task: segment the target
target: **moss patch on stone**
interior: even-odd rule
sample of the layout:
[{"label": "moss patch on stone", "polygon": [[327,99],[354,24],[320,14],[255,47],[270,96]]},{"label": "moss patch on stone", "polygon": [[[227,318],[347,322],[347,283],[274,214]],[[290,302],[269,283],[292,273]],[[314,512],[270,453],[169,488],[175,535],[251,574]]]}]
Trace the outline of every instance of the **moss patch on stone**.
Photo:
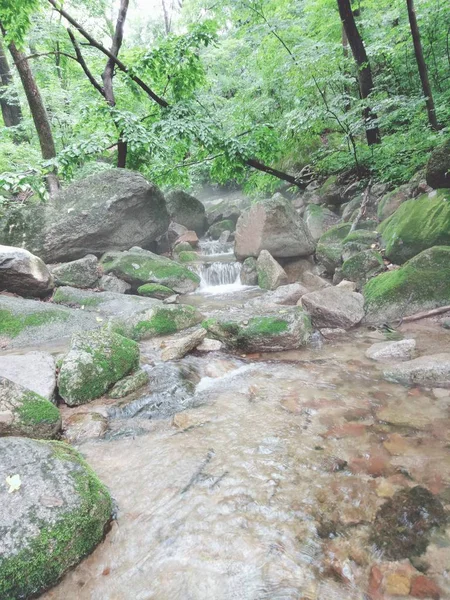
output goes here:
[{"label": "moss patch on stone", "polygon": [[174,308],[164,307],[156,307],[151,317],[137,322],[132,328],[131,337],[137,340],[162,335],[168,335],[199,323],[199,314],[192,306],[178,306]]},{"label": "moss patch on stone", "polygon": [[79,307],[84,306],[95,307],[100,305],[104,302],[101,297],[84,297],[83,292],[78,293],[72,288],[69,292],[67,288],[58,288],[55,292],[53,296],[53,302],[57,304],[62,304],[67,305],[73,307]]},{"label": "moss patch on stone", "polygon": [[199,260],[199,256],[196,252],[192,251],[182,251],[178,253],[177,258],[180,262],[187,263],[192,262],[196,262]]},{"label": "moss patch on stone", "polygon": [[385,270],[385,266],[381,254],[374,250],[369,249],[357,253],[345,261],[342,266],[342,273],[345,279],[356,282],[359,286],[363,284],[369,279],[377,275]]},{"label": "moss patch on stone", "polygon": [[351,224],[349,223],[342,223],[332,227],[321,236],[318,242],[316,250],[316,256],[319,262],[323,264],[329,274],[333,274],[335,269],[341,265],[342,261],[342,254],[344,241],[350,232]]},{"label": "moss patch on stone", "polygon": [[163,299],[169,297],[174,294],[174,291],[167,287],[159,284],[145,284],[140,286],[137,291],[139,295],[160,299]]},{"label": "moss patch on stone", "polygon": [[102,263],[105,273],[113,273],[118,277],[130,283],[139,282],[143,284],[152,282],[159,283],[165,280],[171,280],[179,278],[186,278],[197,283],[201,282],[199,276],[173,261],[160,259],[154,259],[145,255],[135,255],[125,254],[111,260],[102,261]]},{"label": "moss patch on stone", "polygon": [[22,405],[18,407],[17,412],[23,424],[31,426],[45,424],[56,424],[60,419],[60,414],[58,409],[53,403],[34,392],[28,391],[22,396]]},{"label": "moss patch on stone", "polygon": [[140,369],[132,374],[124,378],[115,384],[108,394],[110,398],[119,399],[124,397],[136,391],[141,388],[149,382],[149,376],[147,372],[141,369]]},{"label": "moss patch on stone", "polygon": [[16,337],[24,330],[29,327],[38,327],[56,321],[66,321],[70,318],[67,313],[57,309],[53,310],[38,311],[25,315],[14,314],[12,311],[2,309],[0,312],[0,335],[4,335],[12,338]]},{"label": "moss patch on stone", "polygon": [[40,442],[50,444],[56,460],[63,460],[73,463],[73,469],[71,473],[80,502],[76,509],[62,515],[50,526],[47,522],[35,524],[40,533],[28,543],[24,549],[17,554],[0,560],[0,599],[5,600],[14,600],[31,597],[44,591],[56,583],[67,569],[79,563],[81,559],[88,555],[103,538],[112,513],[112,502],[108,491],[82,457],[72,448],[61,442]]},{"label": "moss patch on stone", "polygon": [[219,239],[221,235],[224,231],[234,232],[236,227],[234,221],[227,219],[217,222],[210,226],[208,231],[208,235],[213,239]]}]

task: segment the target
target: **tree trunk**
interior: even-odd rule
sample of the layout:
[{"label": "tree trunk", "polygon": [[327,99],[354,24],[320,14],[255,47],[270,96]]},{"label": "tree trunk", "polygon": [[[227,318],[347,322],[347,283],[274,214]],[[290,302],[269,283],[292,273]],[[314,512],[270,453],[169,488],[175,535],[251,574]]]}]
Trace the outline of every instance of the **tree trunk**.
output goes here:
[{"label": "tree trunk", "polygon": [[[18,50],[13,41],[8,46],[20,76],[38,136],[41,149],[42,156],[44,160],[49,160],[56,157],[56,150],[53,136],[47,112],[45,107],[39,90],[25,54]],[[55,171],[47,176],[50,195],[53,195],[59,188],[59,181]]]},{"label": "tree trunk", "polygon": [[420,34],[418,26],[414,4],[414,0],[407,0],[407,5],[410,25],[414,46],[415,54],[422,86],[423,93],[426,100],[426,104],[430,126],[435,130],[439,129],[431,87],[429,79],[427,66],[424,58]]},{"label": "tree trunk", "polygon": [[[13,86],[14,86],[13,79],[5,52],[2,40],[0,38],[0,87],[1,89],[0,104],[5,127],[13,127],[19,125],[22,119],[22,113],[18,98]],[[7,95],[10,97],[5,97]]]},{"label": "tree trunk", "polygon": [[[119,54],[123,39],[124,26],[127,14],[129,4],[129,0],[121,0],[117,21],[110,52],[115,58]],[[116,104],[113,87],[114,70],[116,62],[111,58],[109,58],[102,76],[103,84],[104,96],[108,104],[113,108]],[[127,142],[122,139],[122,133],[118,141],[118,151],[117,168],[126,168],[127,150]]]},{"label": "tree trunk", "polygon": [[161,0],[163,12],[164,20],[165,32],[167,36],[168,34],[169,36],[171,27],[170,20],[168,10],[166,5],[165,0]]},{"label": "tree trunk", "polygon": [[[350,0],[337,0],[341,20],[356,63],[358,68],[358,75],[360,91],[362,99],[368,98],[374,87],[371,69],[363,41],[357,27],[350,3]],[[364,118],[368,145],[373,145],[381,142],[381,137],[379,129],[376,123],[377,116],[368,106],[364,111]]]}]

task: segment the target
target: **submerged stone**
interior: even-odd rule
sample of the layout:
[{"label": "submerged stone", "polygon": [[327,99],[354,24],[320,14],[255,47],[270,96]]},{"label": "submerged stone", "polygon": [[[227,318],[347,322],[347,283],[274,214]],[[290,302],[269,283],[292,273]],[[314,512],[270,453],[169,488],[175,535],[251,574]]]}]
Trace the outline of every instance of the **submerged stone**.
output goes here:
[{"label": "submerged stone", "polygon": [[406,385],[430,385],[436,387],[450,387],[450,353],[441,353],[433,355],[424,356],[405,362],[393,365],[383,372],[383,377],[389,381]]}]

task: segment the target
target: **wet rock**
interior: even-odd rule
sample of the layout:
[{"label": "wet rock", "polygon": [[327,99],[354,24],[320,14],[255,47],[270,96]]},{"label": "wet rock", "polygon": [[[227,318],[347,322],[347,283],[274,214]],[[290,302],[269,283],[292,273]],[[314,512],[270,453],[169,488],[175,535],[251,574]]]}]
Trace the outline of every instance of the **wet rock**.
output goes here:
[{"label": "wet rock", "polygon": [[267,250],[274,258],[285,257],[298,257],[311,255],[314,251],[315,244],[304,221],[296,213],[290,202],[281,197],[260,202],[254,205],[240,216],[236,226],[235,247],[235,254],[239,260],[252,256],[257,258],[262,250]]},{"label": "wet rock", "polygon": [[172,221],[169,226],[167,231],[168,241],[172,247],[178,239],[183,235],[189,231],[185,226],[178,223]]},{"label": "wet rock", "polygon": [[141,175],[125,169],[111,169],[73,183],[64,189],[46,205],[38,204],[22,210],[19,216],[15,211],[7,215],[0,227],[0,241],[11,245],[24,246],[39,256],[48,263],[58,263],[77,259],[90,254],[100,254],[112,250],[123,251],[134,245],[148,247],[167,230],[169,219],[163,194],[156,185],[149,182]]},{"label": "wet rock", "polygon": [[224,345],[218,340],[207,338],[205,338],[197,347],[196,349],[201,352],[213,352],[220,351]]},{"label": "wet rock", "polygon": [[281,266],[271,255],[267,250],[262,250],[256,263],[258,276],[258,285],[263,289],[274,290],[280,286],[287,284],[287,275]]},{"label": "wet rock", "polygon": [[95,412],[82,412],[71,415],[64,423],[64,439],[70,443],[74,444],[88,440],[102,438],[107,429],[108,425],[107,417]]},{"label": "wet rock", "polygon": [[329,275],[333,275],[336,268],[340,267],[342,263],[343,244],[345,239],[349,233],[351,228],[351,223],[342,223],[332,227],[321,236],[317,243],[316,253],[316,257],[319,263],[323,265]]},{"label": "wet rock", "polygon": [[373,344],[365,353],[368,358],[381,362],[402,361],[410,360],[415,352],[416,344],[415,339],[404,339],[404,340],[388,342],[382,342]]},{"label": "wet rock", "polygon": [[446,142],[432,152],[426,170],[426,182],[433,188],[450,188],[450,140],[447,140]]},{"label": "wet rock", "polygon": [[280,259],[279,261],[288,276],[288,283],[292,283],[301,282],[303,274],[306,272],[314,272],[317,268],[312,257],[308,258],[300,258]]},{"label": "wet rock", "polygon": [[48,268],[41,259],[24,249],[10,246],[0,246],[0,291],[4,291],[30,297],[38,297],[43,296],[50,292],[54,287],[54,280]]},{"label": "wet rock", "polygon": [[155,298],[160,300],[164,300],[174,295],[174,291],[167,287],[159,284],[145,284],[139,287],[137,291],[140,295],[148,297]]},{"label": "wet rock", "polygon": [[283,285],[279,287],[274,291],[270,291],[263,295],[252,300],[247,304],[258,306],[283,305],[288,306],[295,306],[303,295],[309,293],[309,289],[298,283]]},{"label": "wet rock", "polygon": [[420,486],[411,488],[399,491],[379,509],[372,527],[371,536],[371,542],[390,560],[398,560],[421,554],[425,551],[429,541],[428,536],[431,529],[446,523],[446,516],[442,503],[426,489]]},{"label": "wet rock", "polygon": [[53,400],[56,386],[56,367],[54,359],[50,354],[44,352],[34,351],[23,354],[0,356],[0,377],[4,377],[18,384],[27,388],[48,400]]},{"label": "wet rock", "polygon": [[178,293],[188,293],[194,291],[198,286],[200,282],[199,276],[180,264],[165,257],[159,256],[150,252],[137,249],[132,249],[126,252],[110,252],[102,257],[101,263],[105,273],[112,274],[129,283],[135,288],[147,283],[154,283],[166,286]]},{"label": "wet rock", "polygon": [[113,275],[104,275],[100,278],[98,286],[100,290],[105,291],[121,294],[125,294],[127,291],[131,290],[131,285]]},{"label": "wet rock", "polygon": [[300,279],[300,283],[310,290],[312,292],[331,286],[330,282],[316,274],[308,271],[305,271],[302,275]]},{"label": "wet rock", "polygon": [[4,377],[0,377],[0,436],[14,436],[14,435],[44,439],[50,439],[56,437],[61,428],[61,419],[58,408],[48,400],[40,396],[34,392]]},{"label": "wet rock", "polygon": [[161,352],[161,357],[163,361],[175,360],[183,358],[188,353],[199,345],[203,341],[206,336],[206,330],[202,329],[199,329],[186,336],[172,340],[168,344]]},{"label": "wet rock", "polygon": [[83,258],[70,262],[61,264],[56,267],[52,268],[52,273],[55,279],[57,285],[65,285],[80,288],[89,288],[94,287],[98,280],[98,260],[96,256],[92,255],[88,255]]},{"label": "wet rock", "polygon": [[166,199],[167,209],[171,218],[177,223],[183,225],[189,230],[195,231],[198,236],[203,235],[207,227],[207,223],[205,209],[204,205],[194,197],[181,190],[173,190],[166,194]]},{"label": "wet rock", "polygon": [[413,360],[393,365],[383,372],[383,377],[389,381],[406,385],[430,385],[436,387],[450,387],[450,353],[443,353],[420,357]]},{"label": "wet rock", "polygon": [[321,290],[304,295],[300,301],[304,309],[310,314],[313,325],[320,328],[325,328],[327,327],[348,329],[358,324],[364,318],[364,300],[362,294],[347,292],[346,290],[335,287],[328,287]]},{"label": "wet rock", "polygon": [[356,283],[352,281],[346,280],[345,279],[341,281],[337,285],[336,287],[344,289],[347,291],[351,292],[355,292],[356,290]]},{"label": "wet rock", "polygon": [[376,416],[378,420],[394,425],[416,429],[425,429],[432,425],[434,421],[442,417],[442,413],[440,408],[436,404],[425,398],[412,398],[410,397],[394,404],[392,403],[376,412]]},{"label": "wet rock", "polygon": [[345,279],[355,282],[359,291],[368,280],[385,271],[385,265],[382,257],[380,253],[371,249],[366,249],[353,255],[345,261],[342,266],[342,274]]},{"label": "wet rock", "polygon": [[366,314],[365,322],[374,324],[388,323],[422,311],[432,309],[449,304],[450,292],[450,247],[440,246],[425,251],[411,259],[399,269],[383,273],[372,279],[364,286],[363,293],[365,298]]},{"label": "wet rock", "polygon": [[0,463],[4,474],[17,475],[20,479],[20,485],[11,493],[3,478],[0,487],[0,520],[3,532],[0,541],[0,598],[30,598],[41,593],[56,583],[68,569],[79,563],[103,538],[105,529],[111,518],[112,503],[108,492],[82,458],[73,448],[60,442],[44,442],[15,437],[0,439]]},{"label": "wet rock", "polygon": [[122,330],[127,336],[137,340],[142,340],[161,335],[168,335],[194,326],[201,322],[203,317],[193,306],[173,304],[170,305],[157,305],[145,311],[137,313],[123,321]]},{"label": "wet rock", "polygon": [[114,384],[138,366],[139,360],[139,347],[137,343],[118,334],[104,330],[77,334],[72,337],[70,352],[63,358],[58,378],[58,386],[60,395],[69,406],[74,406],[86,403],[102,395]]},{"label": "wet rock", "polygon": [[149,381],[149,376],[147,372],[141,369],[139,369],[132,374],[125,377],[116,383],[108,393],[109,398],[120,399],[136,391],[146,385]]},{"label": "wet rock", "polygon": [[199,243],[199,239],[197,233],[191,230],[188,230],[178,237],[175,243],[174,251],[179,252],[183,249],[179,248],[180,244],[189,244],[191,250],[197,247]]},{"label": "wet rock", "polygon": [[344,335],[347,333],[345,329],[341,328],[323,328],[319,330],[321,334],[325,339],[331,339],[338,338]]},{"label": "wet rock", "polygon": [[340,217],[336,214],[328,209],[319,205],[311,204],[307,206],[304,215],[304,219],[313,239],[316,241],[329,229],[340,221]]},{"label": "wet rock", "polygon": [[248,257],[243,263],[240,275],[241,279],[241,283],[244,285],[254,286],[258,285],[258,275],[256,259],[252,257]]},{"label": "wet rock", "polygon": [[311,326],[308,316],[299,307],[286,307],[282,310],[267,309],[259,316],[243,311],[239,311],[206,320],[203,324],[211,336],[221,341],[228,349],[250,352],[263,352],[280,351],[290,349],[297,349],[305,345],[309,342],[312,333]]},{"label": "wet rock", "polygon": [[396,571],[387,574],[384,578],[383,586],[386,593],[395,596],[408,596],[410,591],[411,585],[411,576],[404,572],[400,571]]},{"label": "wet rock", "polygon": [[438,585],[434,581],[427,577],[423,575],[418,576],[413,578],[410,593],[411,596],[415,598],[425,599],[440,600],[441,596],[441,591]]},{"label": "wet rock", "polygon": [[214,240],[218,240],[225,231],[230,233],[234,232],[236,227],[235,223],[231,220],[224,220],[215,223],[211,225],[207,232],[209,237]]}]

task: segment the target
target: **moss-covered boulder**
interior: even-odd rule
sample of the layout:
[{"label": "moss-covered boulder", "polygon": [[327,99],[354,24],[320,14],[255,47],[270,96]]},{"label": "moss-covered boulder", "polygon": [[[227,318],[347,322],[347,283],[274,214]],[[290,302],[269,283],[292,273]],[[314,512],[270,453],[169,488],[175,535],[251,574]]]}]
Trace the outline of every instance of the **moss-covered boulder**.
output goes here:
[{"label": "moss-covered boulder", "polygon": [[57,285],[72,286],[78,288],[89,288],[93,287],[97,284],[99,276],[98,267],[98,258],[94,255],[88,255],[80,259],[66,263],[61,264],[52,269],[52,273],[55,278]]},{"label": "moss-covered boulder", "polygon": [[47,442],[15,437],[0,438],[0,461],[3,475],[0,487],[0,522],[3,530],[0,539],[0,599],[5,600],[15,600],[35,597],[55,584],[67,570],[77,564],[94,549],[103,538],[112,513],[112,502],[108,492],[80,455],[71,447],[61,442]]},{"label": "moss-covered boulder", "polygon": [[258,285],[258,279],[257,262],[254,257],[249,257],[243,262],[240,275],[242,285],[254,286]]},{"label": "moss-covered boulder", "polygon": [[180,253],[184,251],[189,252],[193,252],[194,250],[193,246],[188,242],[180,242],[174,247],[173,252],[175,255]]},{"label": "moss-covered boulder", "polygon": [[336,268],[340,267],[342,263],[342,254],[344,241],[350,231],[351,227],[351,223],[344,223],[333,226],[321,236],[317,244],[316,253],[317,261],[324,266],[328,274],[332,275]]},{"label": "moss-covered boulder", "polygon": [[135,288],[147,283],[156,283],[167,287],[182,294],[194,291],[200,283],[200,277],[182,265],[167,258],[145,251],[137,249],[131,249],[130,251],[117,253],[113,252],[105,254],[101,261],[105,273],[111,273],[130,284]]},{"label": "moss-covered boulder", "polygon": [[268,251],[262,250],[256,263],[258,278],[258,284],[262,289],[271,290],[275,290],[280,286],[288,284],[288,278],[286,273],[279,263],[272,257]]},{"label": "moss-covered boulder", "polygon": [[123,378],[115,384],[108,394],[109,398],[120,399],[136,391],[146,385],[149,380],[149,376],[147,372],[142,369],[138,369],[136,372]]},{"label": "moss-covered boulder", "polygon": [[231,314],[208,319],[202,323],[210,336],[224,343],[228,349],[237,351],[254,352],[270,352],[294,349],[298,349],[307,344],[311,338],[312,328],[308,315],[299,307],[283,307],[283,309],[267,308],[259,315],[255,313],[255,308],[251,314],[238,311]]},{"label": "moss-covered boulder", "polygon": [[365,298],[366,322],[371,323],[383,323],[393,321],[418,312],[450,304],[450,246],[440,246],[426,250],[407,262],[399,269],[383,273],[372,279],[364,286],[363,293]]},{"label": "moss-covered boulder", "polygon": [[377,216],[381,222],[391,216],[401,205],[402,203],[411,198],[411,184],[406,184],[388,192],[388,193],[383,196],[379,202],[377,209]]},{"label": "moss-covered boulder", "polygon": [[235,222],[229,219],[227,219],[217,222],[210,226],[207,233],[209,237],[214,240],[218,240],[223,232],[227,231],[231,233],[235,231],[236,227]]},{"label": "moss-covered boulder", "polygon": [[145,284],[139,287],[137,291],[139,295],[158,299],[163,300],[173,295],[175,292],[169,288],[165,286],[158,284]]},{"label": "moss-covered boulder", "polygon": [[193,251],[182,251],[178,253],[177,254],[177,260],[182,263],[194,263],[199,261],[200,260],[199,255],[197,252]]},{"label": "moss-covered boulder", "polygon": [[426,178],[428,185],[434,188],[450,188],[450,139],[447,139],[445,143],[432,152],[426,170]]},{"label": "moss-covered boulder", "polygon": [[61,428],[61,419],[58,408],[49,400],[26,388],[4,377],[0,377],[0,436],[13,435],[44,439],[51,439],[57,436]]},{"label": "moss-covered boulder", "polygon": [[118,331],[123,332],[126,336],[136,340],[142,340],[161,335],[168,335],[193,326],[201,322],[203,317],[194,307],[187,305],[163,305],[159,304],[146,311],[141,312],[127,319],[122,326],[118,326]]},{"label": "moss-covered boulder", "polygon": [[359,229],[349,233],[343,241],[342,252],[342,258],[344,262],[349,258],[360,252],[370,248],[378,242],[379,235],[376,230],[364,229]]},{"label": "moss-covered boulder", "polygon": [[404,202],[396,212],[378,227],[384,243],[386,256],[394,263],[401,264],[428,248],[440,245],[450,245],[450,190],[439,190]]},{"label": "moss-covered boulder", "polygon": [[340,221],[340,217],[335,213],[321,205],[311,204],[307,206],[303,217],[314,241],[318,241],[323,234]]},{"label": "moss-covered boulder", "polygon": [[383,258],[379,252],[371,249],[367,249],[357,253],[352,256],[345,261],[342,266],[342,274],[344,279],[352,281],[357,284],[357,289],[361,289],[364,284],[370,279],[383,272],[385,269]]},{"label": "moss-covered boulder", "polygon": [[101,330],[77,334],[72,337],[70,352],[63,358],[58,378],[58,386],[60,395],[69,406],[81,405],[103,395],[112,385],[138,367],[140,354],[139,347],[137,343],[116,333],[103,329]]},{"label": "moss-covered boulder", "polygon": [[180,189],[170,191],[166,195],[166,202],[168,211],[170,216],[173,221],[184,226],[189,230],[194,230],[199,237],[205,233],[207,226],[205,207],[199,200]]}]

